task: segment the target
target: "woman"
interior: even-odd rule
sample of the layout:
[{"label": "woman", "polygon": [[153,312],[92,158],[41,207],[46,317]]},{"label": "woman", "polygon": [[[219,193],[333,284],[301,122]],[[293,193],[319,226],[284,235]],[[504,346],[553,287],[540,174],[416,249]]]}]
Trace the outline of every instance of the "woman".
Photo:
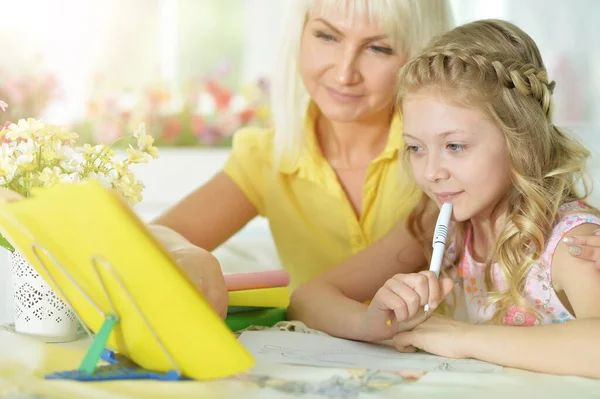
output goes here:
[{"label": "woman", "polygon": [[[398,148],[402,147],[402,122],[393,105],[397,72],[431,37],[450,28],[450,8],[445,0],[371,0],[296,0],[290,3],[281,51],[281,61],[273,81],[273,98],[274,130],[247,128],[235,133],[231,155],[223,170],[156,220],[150,228],[178,259],[180,265],[223,317],[227,311],[227,295],[218,262],[205,251],[212,251],[258,215],[268,218],[281,263],[290,272],[292,289],[351,257],[385,235],[412,210],[418,198],[409,174],[398,162]],[[395,252],[391,257],[376,259],[379,263],[397,265]],[[364,264],[359,256],[353,260]],[[404,234],[401,225],[397,230]]]}]

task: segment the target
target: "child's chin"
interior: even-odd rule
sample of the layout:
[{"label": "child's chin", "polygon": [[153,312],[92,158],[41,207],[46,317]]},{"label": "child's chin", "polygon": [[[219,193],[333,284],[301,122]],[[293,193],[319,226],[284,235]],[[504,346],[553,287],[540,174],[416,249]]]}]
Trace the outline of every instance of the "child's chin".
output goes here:
[{"label": "child's chin", "polygon": [[455,222],[462,222],[466,221],[470,219],[471,215],[461,210],[460,207],[454,207],[453,209],[452,216],[451,220]]}]

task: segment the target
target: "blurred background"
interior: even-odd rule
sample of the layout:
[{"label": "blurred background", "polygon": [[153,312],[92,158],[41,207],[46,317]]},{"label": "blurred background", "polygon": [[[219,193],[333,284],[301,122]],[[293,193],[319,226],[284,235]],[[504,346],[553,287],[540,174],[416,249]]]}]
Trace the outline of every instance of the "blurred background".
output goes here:
[{"label": "blurred background", "polygon": [[[40,117],[50,122],[72,125],[84,141],[109,143],[144,121],[160,147],[229,147],[232,132],[246,124],[269,126],[269,79],[281,33],[281,17],[285,0],[0,0],[3,21],[0,27],[0,98],[10,104],[8,112],[0,115],[0,121],[15,120],[21,117]],[[600,56],[600,29],[593,17],[600,14],[600,3],[594,0],[575,0],[568,2],[557,0],[451,0],[456,24],[482,18],[503,18],[515,22],[530,34],[539,44],[551,76],[558,81],[555,99],[557,124],[572,127],[586,135],[600,123],[600,76],[597,66]]]},{"label": "blurred background", "polygon": [[[133,130],[142,121],[160,146],[160,159],[139,167],[136,172],[146,185],[144,200],[135,208],[144,220],[150,220],[207,179],[220,168],[227,157],[232,133],[244,125],[269,126],[269,79],[276,56],[278,39],[282,33],[281,16],[285,0],[0,0],[0,99],[10,104],[7,113],[0,113],[0,123],[25,117],[43,118],[47,122],[70,125],[84,142],[110,143]],[[514,22],[530,34],[539,45],[551,77],[557,81],[555,96],[555,124],[573,129],[589,145],[594,155],[590,168],[592,179],[598,183],[600,176],[600,27],[596,21],[600,11],[600,2],[595,0],[451,0],[456,24],[483,18],[502,18]],[[217,253],[225,268],[234,271],[243,262],[255,262],[261,269],[278,268],[277,259],[265,222],[259,219],[252,222],[229,243],[229,248],[238,247],[236,251],[228,251],[225,244]],[[596,191],[592,202],[600,206],[600,194]]]}]

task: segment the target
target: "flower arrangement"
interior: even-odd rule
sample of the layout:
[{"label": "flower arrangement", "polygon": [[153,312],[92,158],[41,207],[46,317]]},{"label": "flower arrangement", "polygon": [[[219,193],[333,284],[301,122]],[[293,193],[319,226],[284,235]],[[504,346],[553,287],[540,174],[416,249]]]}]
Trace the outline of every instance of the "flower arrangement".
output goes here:
[{"label": "flower arrangement", "polygon": [[[120,138],[119,141],[129,141],[125,156],[117,157],[111,145],[100,144],[96,145],[85,144],[76,148],[74,144],[78,138],[77,134],[62,126],[48,124],[36,119],[21,119],[16,123],[7,122],[0,131],[0,187],[10,190],[24,197],[29,197],[34,187],[49,187],[59,183],[75,183],[89,179],[96,179],[106,188],[113,189],[124,197],[131,205],[141,201],[144,185],[137,180],[130,169],[130,165],[149,162],[150,158],[158,158],[157,148],[153,146],[154,139],[146,133],[145,125],[141,124],[130,136]],[[0,245],[11,251],[15,249],[0,235]],[[6,109],[6,103],[0,101],[0,108]]]},{"label": "flower arrangement", "polygon": [[84,141],[103,144],[115,140],[141,121],[146,123],[148,134],[154,138],[157,146],[164,147],[198,146],[209,147],[225,147],[230,146],[233,133],[238,129],[245,126],[268,127],[270,118],[268,84],[264,79],[235,90],[227,86],[219,76],[209,76],[190,81],[179,89],[170,89],[167,85],[158,83],[150,85],[138,91],[128,91],[103,88],[102,78],[97,79],[97,90],[88,100],[86,118],[73,125],[74,129],[85,134]]}]

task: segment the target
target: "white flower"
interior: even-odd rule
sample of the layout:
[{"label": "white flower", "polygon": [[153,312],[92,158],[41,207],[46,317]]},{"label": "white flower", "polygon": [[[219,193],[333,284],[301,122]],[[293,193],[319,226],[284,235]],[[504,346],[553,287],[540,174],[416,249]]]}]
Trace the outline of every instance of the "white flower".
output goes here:
[{"label": "white flower", "polygon": [[129,158],[128,158],[130,162],[135,164],[140,163],[147,163],[148,159],[146,155],[142,151],[129,147],[127,151]]},{"label": "white flower", "polygon": [[76,158],[80,158],[78,154],[72,147],[68,146],[61,146],[59,141],[59,144],[54,146],[53,147],[52,149],[56,152],[57,158],[64,160],[72,160]]},{"label": "white flower", "polygon": [[6,109],[8,106],[9,105],[5,102],[1,100],[0,101],[0,109],[2,109],[2,111],[6,111]]},{"label": "white flower", "polygon": [[34,154],[25,153],[20,155],[16,159],[15,163],[17,167],[32,164],[34,161]]},{"label": "white flower", "polygon": [[108,173],[108,177],[111,181],[115,181],[119,179],[119,172],[115,169],[111,169]]},{"label": "white flower", "polygon": [[0,175],[4,178],[6,182],[12,181],[17,170],[17,166],[14,163],[10,157],[0,156]]},{"label": "white flower", "polygon": [[60,179],[60,183],[78,183],[80,180],[80,175],[77,173],[72,173],[70,174],[66,174],[62,175]]},{"label": "white flower", "polygon": [[72,158],[68,158],[60,162],[60,167],[68,173],[83,173],[84,169],[81,165],[81,162],[77,159]]},{"label": "white flower", "polygon": [[111,180],[109,176],[107,176],[102,172],[91,172],[88,177],[95,179],[104,187],[108,189],[112,187],[112,182],[113,184],[112,178]]},{"label": "white flower", "polygon": [[[3,143],[0,143],[0,187],[7,187],[24,196],[28,196],[33,188],[42,186],[47,187],[60,183],[76,183],[86,178],[95,179],[105,188],[118,190],[131,204],[140,201],[143,185],[136,180],[128,165],[147,162],[148,155],[157,158],[157,150],[153,145],[154,139],[146,133],[145,125],[141,124],[133,134],[135,145],[130,148],[128,159],[119,160],[111,146],[86,144],[80,147],[73,147],[77,134],[68,131],[67,127],[47,124],[35,119],[22,119],[3,129]],[[0,107],[5,103],[0,102]]]},{"label": "white flower", "polygon": [[158,149],[153,146],[154,140],[153,136],[148,136],[145,128],[145,124],[141,123],[137,130],[133,133],[133,137],[137,139],[137,150],[149,154],[152,158],[157,159],[158,157]]},{"label": "white flower", "polygon": [[144,123],[141,123],[132,135],[137,141],[137,148],[140,149],[145,147],[146,140],[147,134]]},{"label": "white flower", "polygon": [[25,155],[32,155],[38,152],[39,147],[35,141],[31,139],[27,139],[27,140],[21,142],[17,144],[15,150]]},{"label": "white flower", "polygon": [[0,147],[0,157],[11,157],[13,154],[15,150],[15,147],[10,145],[6,143],[2,143],[2,144]]},{"label": "white flower", "polygon": [[49,187],[58,183],[64,178],[64,174],[61,168],[54,166],[56,167],[48,167],[44,168],[39,176],[39,180],[43,183],[44,186]]},{"label": "white flower", "polygon": [[7,139],[12,140],[16,140],[20,138],[25,139],[31,139],[35,137],[37,132],[44,128],[44,123],[32,118],[26,119],[20,119],[17,124],[12,123],[12,124],[8,126],[8,130],[5,135]]}]

